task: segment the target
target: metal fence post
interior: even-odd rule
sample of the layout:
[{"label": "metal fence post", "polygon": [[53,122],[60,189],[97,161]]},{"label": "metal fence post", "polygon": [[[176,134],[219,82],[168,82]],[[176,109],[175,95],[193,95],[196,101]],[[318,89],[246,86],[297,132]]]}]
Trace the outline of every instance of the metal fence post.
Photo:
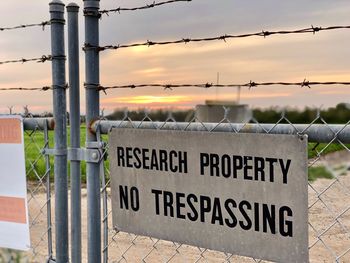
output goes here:
[{"label": "metal fence post", "polygon": [[59,0],[54,0],[50,2],[51,28],[51,43],[52,65],[53,108],[55,120],[55,133],[54,140],[55,144],[54,155],[55,167],[54,165],[55,197],[55,211],[56,261],[59,263],[65,263],[69,262],[68,242],[68,189],[67,166],[67,157],[66,108],[66,83],[65,60],[64,31],[65,22],[64,15],[64,3]]},{"label": "metal fence post", "polygon": [[[72,151],[80,149],[80,97],[79,90],[80,86],[79,69],[79,30],[78,17],[79,7],[76,3],[71,3],[67,6],[68,36],[68,57],[69,79],[69,93],[70,101],[69,105],[70,135],[70,145]],[[70,160],[71,199],[71,259],[73,263],[81,263],[81,164],[80,160]]]},{"label": "metal fence post", "polygon": [[[87,193],[88,213],[87,217],[88,237],[88,263],[97,263],[101,262],[101,227],[100,180],[99,176],[100,172],[100,163],[91,163],[87,162]],[[96,135],[89,128],[90,124],[95,120],[99,118],[99,90],[96,88],[99,83],[99,52],[95,49],[87,49],[85,55],[86,87],[86,121],[87,125],[86,138],[86,149],[96,148],[92,143],[97,141]],[[99,46],[99,19],[100,17],[99,10],[100,0],[84,0],[85,26],[85,43],[95,46]]]},{"label": "metal fence post", "polygon": [[[47,225],[48,233],[47,231],[48,251],[48,261],[50,262],[53,258],[53,250],[52,245],[53,247],[52,236],[52,226],[51,205],[51,186],[50,177],[51,173],[50,156],[46,154],[44,158],[45,158],[46,176],[46,189],[47,209]],[[48,128],[49,128],[48,120],[45,120],[44,133],[44,135],[45,149],[49,149],[49,132]]]}]

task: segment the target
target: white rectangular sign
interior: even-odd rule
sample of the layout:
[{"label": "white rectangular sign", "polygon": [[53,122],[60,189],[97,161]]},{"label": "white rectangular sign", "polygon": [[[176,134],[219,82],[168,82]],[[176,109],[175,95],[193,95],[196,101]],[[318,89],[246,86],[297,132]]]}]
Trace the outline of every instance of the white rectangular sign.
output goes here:
[{"label": "white rectangular sign", "polygon": [[247,134],[141,130],[135,129],[113,129],[110,135],[111,179],[113,226],[118,230],[235,254],[280,262],[308,262],[308,220],[307,169],[307,140],[306,136],[282,135]]},{"label": "white rectangular sign", "polygon": [[28,250],[30,247],[30,240],[28,216],[26,181],[24,148],[23,127],[23,123],[21,117],[17,116],[1,116],[0,119],[0,247],[22,250]]}]

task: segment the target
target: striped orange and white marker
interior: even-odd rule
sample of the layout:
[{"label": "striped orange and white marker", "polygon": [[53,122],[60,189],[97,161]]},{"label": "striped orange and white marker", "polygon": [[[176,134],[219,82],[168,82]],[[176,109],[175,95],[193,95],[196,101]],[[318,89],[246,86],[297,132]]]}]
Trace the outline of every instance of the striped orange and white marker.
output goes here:
[{"label": "striped orange and white marker", "polygon": [[23,130],[23,122],[20,116],[0,116],[0,247],[22,250],[28,250],[30,247],[30,240],[28,216],[25,164]]}]

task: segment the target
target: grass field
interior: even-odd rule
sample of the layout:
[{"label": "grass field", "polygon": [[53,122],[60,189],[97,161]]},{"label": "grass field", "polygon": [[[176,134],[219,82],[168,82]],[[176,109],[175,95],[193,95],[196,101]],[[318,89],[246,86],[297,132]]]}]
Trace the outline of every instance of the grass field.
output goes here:
[{"label": "grass field", "polygon": [[[44,156],[40,154],[43,148],[45,143],[44,138],[44,134],[41,132],[33,132],[27,131],[24,136],[25,142],[26,165],[27,177],[29,180],[33,181],[37,180],[45,174],[45,160]],[[327,144],[323,144],[309,143],[308,148],[308,157],[313,158],[317,156],[317,152],[322,151],[322,154],[325,154],[345,149],[342,145],[338,144],[332,144],[324,149]],[[331,175],[326,171],[324,167],[317,167],[313,168],[309,168],[309,180],[312,181],[316,180],[318,178],[331,178]],[[86,129],[85,127],[81,127],[81,145],[85,146]],[[54,145],[54,132],[49,130],[49,145],[52,149]],[[82,183],[86,182],[86,167],[85,163],[82,163]],[[50,157],[51,172],[50,176],[53,177],[53,167],[54,163],[52,157]],[[104,135],[102,140],[107,141],[108,140],[108,136]],[[68,133],[68,143],[69,141],[69,131]]]}]

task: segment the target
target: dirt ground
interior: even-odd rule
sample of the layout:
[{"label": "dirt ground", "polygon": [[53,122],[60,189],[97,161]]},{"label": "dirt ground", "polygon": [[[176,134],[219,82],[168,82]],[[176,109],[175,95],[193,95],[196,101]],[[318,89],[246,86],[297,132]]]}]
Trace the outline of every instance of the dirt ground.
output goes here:
[{"label": "dirt ground", "polygon": [[[330,169],[335,169],[336,178],[332,179],[319,179],[309,185],[309,242],[310,262],[350,262],[350,173],[346,168],[350,163],[350,154],[347,152],[338,152],[324,157],[315,164],[325,166]],[[223,262],[255,262],[250,258],[246,258],[234,256],[229,257],[222,253],[204,250],[184,245],[174,244],[170,242],[160,241],[146,237],[138,237],[124,233],[119,233],[116,235],[112,230],[109,234],[109,262]],[[30,204],[30,214],[34,217],[36,222],[31,229],[32,243],[34,247],[35,257],[31,257],[30,262],[44,262],[47,254],[46,216],[45,199],[46,201],[45,193],[41,191]],[[86,251],[87,238],[86,227],[86,190],[83,189],[82,207],[83,237],[83,262],[87,262]],[[39,218],[34,216],[40,214]],[[111,216],[108,221],[111,222]]]}]

